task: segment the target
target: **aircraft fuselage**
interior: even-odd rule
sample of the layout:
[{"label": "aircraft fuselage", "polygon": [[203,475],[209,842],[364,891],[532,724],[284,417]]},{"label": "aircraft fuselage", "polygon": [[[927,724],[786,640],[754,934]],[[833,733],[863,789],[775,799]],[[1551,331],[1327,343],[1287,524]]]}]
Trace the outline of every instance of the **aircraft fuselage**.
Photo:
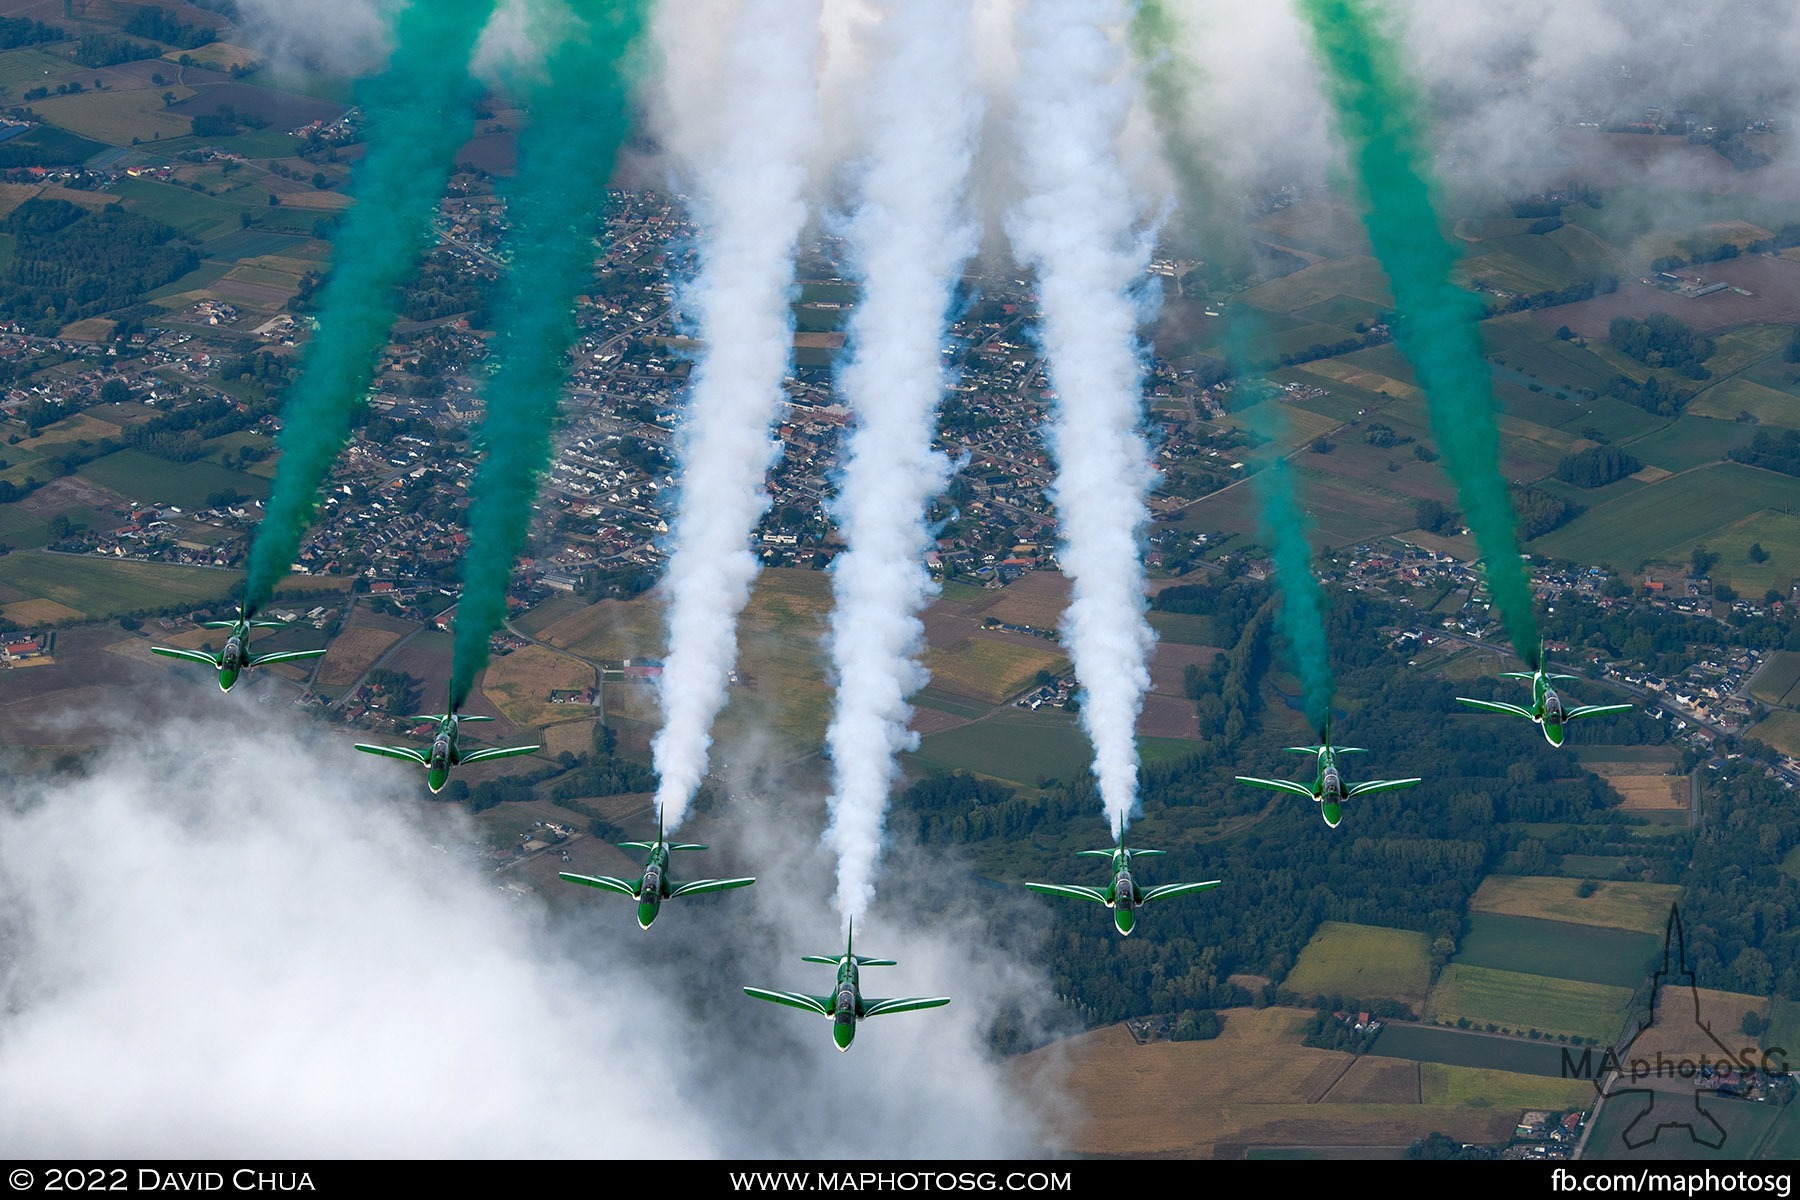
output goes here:
[{"label": "aircraft fuselage", "polygon": [[666,877],[669,855],[666,844],[659,842],[650,854],[645,871],[640,881],[638,893],[638,921],[641,928],[647,929],[658,914],[661,902],[668,892],[669,888]]},{"label": "aircraft fuselage", "polygon": [[1561,746],[1564,739],[1565,710],[1559,696],[1542,676],[1541,668],[1539,675],[1534,681],[1535,702],[1534,707],[1534,716],[1543,729],[1547,740],[1554,746]]},{"label": "aircraft fuselage", "polygon": [[861,1014],[861,1002],[855,962],[847,960],[841,968],[833,1012],[833,1040],[840,1052],[847,1050],[855,1037],[857,1021]]},{"label": "aircraft fuselage", "polygon": [[234,632],[227,640],[220,656],[220,687],[222,691],[227,691],[233,686],[245,664],[246,655],[244,645],[247,638],[247,632],[240,630]]},{"label": "aircraft fuselage", "polygon": [[428,765],[428,786],[431,793],[436,794],[446,785],[451,767],[455,761],[455,734],[453,725],[440,730],[433,742]]},{"label": "aircraft fuselage", "polygon": [[1128,935],[1135,926],[1135,909],[1137,902],[1135,884],[1125,860],[1121,859],[1112,888],[1111,906],[1114,912],[1115,926],[1122,935]]}]

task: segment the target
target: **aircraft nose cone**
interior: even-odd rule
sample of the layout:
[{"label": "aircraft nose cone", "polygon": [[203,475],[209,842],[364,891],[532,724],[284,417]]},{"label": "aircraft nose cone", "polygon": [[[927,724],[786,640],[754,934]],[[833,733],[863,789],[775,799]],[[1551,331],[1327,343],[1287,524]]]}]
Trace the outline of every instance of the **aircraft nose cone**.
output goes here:
[{"label": "aircraft nose cone", "polygon": [[834,1023],[833,1034],[834,1041],[840,1052],[847,1051],[855,1036],[855,1024],[843,1023]]}]

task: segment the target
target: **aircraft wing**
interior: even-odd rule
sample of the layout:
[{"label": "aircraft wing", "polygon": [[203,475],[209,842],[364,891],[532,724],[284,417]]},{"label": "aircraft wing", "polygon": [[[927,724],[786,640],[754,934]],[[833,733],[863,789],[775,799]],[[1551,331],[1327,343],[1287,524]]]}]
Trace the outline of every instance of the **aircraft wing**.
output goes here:
[{"label": "aircraft wing", "polygon": [[1502,702],[1486,701],[1461,697],[1457,697],[1458,702],[1477,709],[1521,717],[1531,721],[1536,719],[1531,711],[1523,707]]},{"label": "aircraft wing", "polygon": [[1419,777],[1393,780],[1372,780],[1353,785],[1346,793],[1347,798],[1383,791],[1394,790],[1414,785],[1422,781]]},{"label": "aircraft wing", "polygon": [[1168,898],[1200,892],[1221,886],[1221,879],[1203,882],[1161,885],[1147,890],[1139,899],[1140,904],[1163,898]]},{"label": "aircraft wing", "polygon": [[1565,713],[1565,720],[1572,720],[1580,718],[1633,710],[1634,705],[1628,704],[1585,706],[1573,708]]},{"label": "aircraft wing", "polygon": [[559,873],[559,878],[569,882],[617,892],[636,899],[639,890],[629,883],[612,877],[583,875],[572,873]]},{"label": "aircraft wing", "polygon": [[863,1015],[865,1017],[937,1007],[949,1004],[950,998],[905,998],[865,999]]},{"label": "aircraft wing", "polygon": [[832,999],[828,997],[816,997],[804,994],[763,989],[745,986],[742,990],[749,996],[828,1016],[832,1016]]},{"label": "aircraft wing", "polygon": [[254,655],[247,665],[252,666],[258,666],[279,662],[311,658],[324,655],[327,651],[323,649],[311,650],[276,652]]},{"label": "aircraft wing", "polygon": [[1106,897],[1099,889],[1078,885],[1062,885],[1039,883],[1026,883],[1024,887],[1043,894],[1067,896],[1106,904]]},{"label": "aircraft wing", "polygon": [[1235,779],[1240,782],[1273,790],[1283,791],[1303,796],[1310,800],[1316,797],[1310,787],[1293,781],[1240,776],[1236,776]]},{"label": "aircraft wing", "polygon": [[523,747],[506,747],[481,749],[461,754],[458,760],[459,766],[487,760],[535,753],[542,746],[534,745]]},{"label": "aircraft wing", "polygon": [[216,657],[202,651],[156,646],[152,646],[151,650],[155,653],[174,658],[203,663],[217,669],[221,665]]},{"label": "aircraft wing", "polygon": [[420,765],[429,765],[429,757],[425,752],[412,748],[383,746],[359,743],[354,747],[359,750],[383,756],[405,760]]},{"label": "aircraft wing", "polygon": [[756,882],[754,877],[717,880],[700,880],[682,884],[671,890],[670,898],[684,895],[714,892],[746,886]]}]

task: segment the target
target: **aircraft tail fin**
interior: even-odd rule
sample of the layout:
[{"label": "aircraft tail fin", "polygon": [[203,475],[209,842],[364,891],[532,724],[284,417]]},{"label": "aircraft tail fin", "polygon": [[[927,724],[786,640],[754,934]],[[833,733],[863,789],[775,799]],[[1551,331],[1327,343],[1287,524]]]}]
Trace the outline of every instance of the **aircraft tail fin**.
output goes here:
[{"label": "aircraft tail fin", "polygon": [[667,848],[671,851],[683,850],[696,851],[709,849],[706,844],[683,843],[666,843]]}]

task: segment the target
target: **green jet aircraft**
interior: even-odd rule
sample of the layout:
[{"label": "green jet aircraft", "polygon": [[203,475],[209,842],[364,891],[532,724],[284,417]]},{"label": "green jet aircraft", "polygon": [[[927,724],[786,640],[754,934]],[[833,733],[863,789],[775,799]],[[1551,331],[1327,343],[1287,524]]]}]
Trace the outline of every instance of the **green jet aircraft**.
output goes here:
[{"label": "green jet aircraft", "polygon": [[665,840],[660,809],[655,842],[638,841],[619,843],[621,849],[648,851],[647,865],[642,877],[635,884],[611,877],[562,872],[558,876],[565,881],[616,892],[629,896],[638,902],[637,917],[640,927],[647,930],[655,918],[663,900],[680,896],[713,892],[747,886],[755,882],[754,877],[719,880],[707,879],[677,885],[672,882],[668,871],[670,852],[678,850],[706,850],[707,846],[700,844],[669,843]]},{"label": "green jet aircraft", "polygon": [[440,792],[447,782],[452,767],[471,763],[532,753],[540,749],[539,745],[516,747],[488,748],[464,752],[459,745],[459,725],[463,722],[486,722],[495,719],[487,716],[464,716],[453,712],[442,714],[425,714],[412,717],[412,721],[437,721],[438,725],[429,751],[408,747],[396,747],[356,743],[357,750],[416,763],[427,767],[429,791],[434,794]]},{"label": "green jet aircraft", "polygon": [[1115,926],[1121,935],[1129,935],[1135,925],[1135,910],[1152,901],[1195,893],[1218,887],[1222,881],[1218,880],[1196,883],[1168,884],[1140,891],[1131,873],[1130,866],[1132,857],[1162,855],[1165,851],[1124,848],[1121,844],[1112,849],[1077,852],[1081,856],[1103,857],[1111,860],[1114,874],[1112,882],[1104,889],[1073,885],[1026,883],[1028,889],[1045,894],[1068,896],[1100,903],[1113,910]]},{"label": "green jet aircraft", "polygon": [[1319,804],[1322,818],[1329,827],[1336,828],[1341,821],[1341,806],[1344,800],[1377,792],[1413,786],[1422,781],[1418,777],[1390,780],[1374,780],[1352,785],[1346,784],[1337,762],[1337,754],[1366,753],[1362,747],[1333,747],[1330,742],[1330,723],[1328,719],[1318,745],[1286,748],[1291,752],[1317,755],[1317,772],[1315,780],[1310,786],[1303,783],[1284,780],[1236,776],[1238,782],[1304,796]]},{"label": "green jet aircraft", "polygon": [[206,651],[158,646],[150,647],[154,653],[174,658],[203,663],[218,670],[220,691],[229,691],[243,670],[257,666],[322,656],[328,651],[323,649],[253,654],[250,648],[251,629],[260,628],[282,628],[286,622],[270,620],[253,620],[251,614],[240,611],[240,616],[234,621],[212,621],[203,623],[203,628],[232,630],[222,650],[217,656]]},{"label": "green jet aircraft", "polygon": [[1522,717],[1540,725],[1547,740],[1551,745],[1560,747],[1564,740],[1564,725],[1573,720],[1631,710],[1635,706],[1627,704],[1578,706],[1568,709],[1550,684],[1551,680],[1564,681],[1579,678],[1571,675],[1547,673],[1547,651],[1541,644],[1537,667],[1532,672],[1503,672],[1501,677],[1531,680],[1533,700],[1529,708],[1508,703],[1457,697],[1459,702],[1477,709]]},{"label": "green jet aircraft", "polygon": [[945,997],[873,999],[864,998],[860,992],[859,967],[898,965],[894,960],[860,956],[853,954],[853,931],[852,927],[847,933],[846,952],[841,956],[803,956],[802,961],[837,966],[837,986],[831,995],[814,996],[809,994],[744,987],[746,995],[827,1016],[833,1021],[833,1040],[840,1052],[847,1050],[855,1037],[857,1022],[867,1017],[943,1006],[951,1001]]}]

